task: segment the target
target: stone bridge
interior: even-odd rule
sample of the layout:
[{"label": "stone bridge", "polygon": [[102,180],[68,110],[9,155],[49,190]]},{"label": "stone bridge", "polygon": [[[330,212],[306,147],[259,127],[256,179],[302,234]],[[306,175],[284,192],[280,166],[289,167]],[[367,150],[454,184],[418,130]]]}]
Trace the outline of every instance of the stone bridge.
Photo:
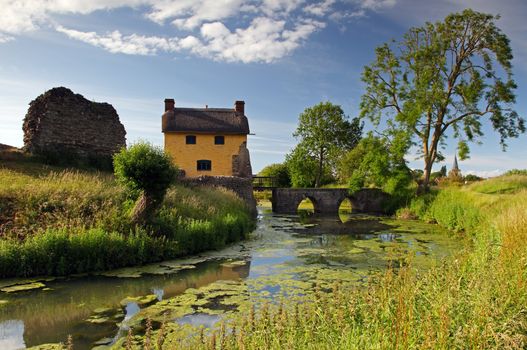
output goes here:
[{"label": "stone bridge", "polygon": [[273,212],[287,214],[296,214],[300,202],[306,198],[310,199],[313,204],[315,213],[328,214],[338,213],[341,202],[347,198],[351,201],[353,212],[364,213],[374,213],[381,214],[385,213],[385,202],[389,199],[389,195],[379,189],[362,189],[352,194],[349,193],[348,189],[330,189],[308,188],[299,188],[295,189],[289,188],[274,188],[272,192],[272,208]]}]

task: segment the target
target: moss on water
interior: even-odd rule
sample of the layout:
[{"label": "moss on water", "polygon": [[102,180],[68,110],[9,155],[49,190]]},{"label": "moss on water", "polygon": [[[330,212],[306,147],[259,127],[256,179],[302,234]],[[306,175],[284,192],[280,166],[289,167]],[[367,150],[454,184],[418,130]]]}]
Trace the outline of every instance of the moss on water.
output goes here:
[{"label": "moss on water", "polygon": [[11,286],[2,288],[0,291],[7,293],[14,293],[18,292],[34,290],[44,288],[46,284],[39,282],[34,282],[32,283],[31,283],[16,285]]},{"label": "moss on water", "polygon": [[139,307],[143,307],[154,303],[158,301],[158,297],[155,295],[145,295],[147,296],[131,297],[127,297],[120,301],[120,305],[123,307],[131,303],[136,303]]}]

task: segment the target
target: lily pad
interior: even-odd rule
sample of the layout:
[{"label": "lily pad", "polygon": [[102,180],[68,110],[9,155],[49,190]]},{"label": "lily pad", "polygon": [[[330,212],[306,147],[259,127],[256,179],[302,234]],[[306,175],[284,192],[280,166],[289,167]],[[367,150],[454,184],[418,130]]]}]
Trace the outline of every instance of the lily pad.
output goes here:
[{"label": "lily pad", "polygon": [[26,349],[29,350],[63,350],[63,344],[59,343],[50,343],[46,344],[43,344],[28,348]]},{"label": "lily pad", "polygon": [[110,318],[109,317],[94,315],[84,321],[94,324],[103,324],[112,322]]},{"label": "lily pad", "polygon": [[124,307],[130,303],[136,303],[139,307],[143,307],[149,305],[150,305],[158,301],[158,300],[157,296],[152,294],[153,295],[149,295],[137,297],[128,297],[122,300],[121,299],[120,305]]},{"label": "lily pad", "polygon": [[113,338],[102,338],[94,343],[95,346],[108,345],[112,343],[113,342]]},{"label": "lily pad", "polygon": [[247,261],[244,260],[241,260],[237,261],[233,261],[222,263],[221,266],[233,268],[231,267],[244,266],[247,264]]},{"label": "lily pad", "polygon": [[8,287],[1,288],[0,291],[8,293],[12,293],[31,290],[40,289],[45,287],[44,283],[38,282],[34,282],[32,283],[17,285],[15,285]]},{"label": "lily pad", "polygon": [[115,310],[111,308],[98,308],[92,311],[96,314],[110,314]]}]

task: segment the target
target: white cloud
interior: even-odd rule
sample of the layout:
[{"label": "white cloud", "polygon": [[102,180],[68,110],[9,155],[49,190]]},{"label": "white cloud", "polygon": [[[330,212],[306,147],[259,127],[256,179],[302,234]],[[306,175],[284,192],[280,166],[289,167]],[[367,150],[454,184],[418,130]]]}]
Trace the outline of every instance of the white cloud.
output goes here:
[{"label": "white cloud", "polygon": [[2,43],[6,43],[10,41],[14,40],[14,36],[13,38],[12,36],[0,33],[0,44]]},{"label": "white cloud", "polygon": [[191,0],[185,0],[181,1],[153,1],[151,12],[147,14],[147,18],[161,24],[168,20],[172,20],[172,24],[179,28],[190,30],[195,29],[205,22],[222,20],[234,16],[238,11],[244,0],[203,0],[199,1]]},{"label": "white cloud", "polygon": [[495,169],[493,170],[469,170],[465,172],[465,175],[472,174],[470,175],[475,175],[480,177],[485,178],[495,177],[503,174],[506,171],[499,169]]},{"label": "white cloud", "polygon": [[118,31],[114,31],[104,35],[100,35],[95,32],[83,32],[58,26],[56,30],[67,35],[69,37],[75,39],[103,48],[112,53],[119,53],[139,55],[152,55],[156,53],[160,50],[167,51],[176,51],[179,47],[179,40],[175,39],[169,39],[153,36],[144,36],[135,34],[124,36]]},{"label": "white cloud", "polygon": [[309,5],[304,8],[304,12],[317,16],[323,16],[327,14],[332,8],[332,7],[335,2],[334,0],[325,0],[325,1],[318,3],[314,3]]},{"label": "white cloud", "polygon": [[[342,21],[364,14],[367,9],[375,10],[391,5],[396,0],[352,0],[352,6],[356,9],[342,14],[332,13],[337,0],[159,0],[92,0],[88,2],[84,0],[0,0],[0,44],[12,40],[14,36],[51,27],[71,38],[96,46],[113,53],[140,55],[154,55],[161,52],[184,52],[203,57],[230,62],[273,62],[290,54],[304,42],[315,32],[325,27],[327,20],[338,18]],[[118,29],[104,33],[93,31],[81,31],[63,26],[56,15],[87,15],[97,11],[118,9],[127,8],[141,12],[144,17],[162,26],[174,26],[181,31],[188,33],[174,37],[166,36],[154,36],[138,33],[125,34]]]},{"label": "white cloud", "polygon": [[129,7],[133,7],[145,3],[145,0],[93,0],[89,1],[81,0],[16,0],[0,0],[0,7],[2,10],[0,13],[0,31],[5,33],[14,34],[18,34],[38,29],[41,24],[48,22],[51,14],[88,14],[98,10],[105,10],[119,8],[124,6]]},{"label": "white cloud", "polygon": [[290,29],[286,29],[286,21],[276,20],[264,17],[258,17],[253,20],[247,28],[239,28],[232,32],[222,22],[207,23],[202,25],[201,30],[202,40],[190,35],[184,38],[166,38],[154,36],[144,36],[135,34],[129,35],[124,35],[117,31],[105,34],[98,34],[94,32],[84,32],[65,28],[60,26],[55,29],[71,38],[79,40],[104,49],[113,53],[119,53],[141,55],[152,55],[161,51],[168,52],[177,52],[185,50],[203,57],[230,62],[264,62],[269,63],[288,55],[315,31],[325,26],[321,21],[305,20]]},{"label": "white cloud", "polygon": [[355,2],[359,3],[361,8],[366,9],[375,10],[379,10],[385,8],[392,7],[396,4],[396,0],[356,0]]}]

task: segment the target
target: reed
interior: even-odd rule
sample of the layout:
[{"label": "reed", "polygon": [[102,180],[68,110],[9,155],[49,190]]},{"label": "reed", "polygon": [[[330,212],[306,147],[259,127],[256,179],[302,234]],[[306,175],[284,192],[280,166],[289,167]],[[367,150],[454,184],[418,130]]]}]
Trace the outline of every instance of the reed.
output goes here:
[{"label": "reed", "polygon": [[[481,184],[465,187],[447,187],[426,199],[429,205],[420,209],[423,216],[464,234],[470,241],[461,251],[425,272],[413,268],[411,263],[389,269],[373,278],[366,286],[360,288],[352,285],[336,284],[329,290],[316,289],[297,303],[291,302],[253,305],[247,315],[241,314],[235,317],[232,324],[221,326],[219,342],[217,332],[185,345],[190,349],[338,349],[525,349],[527,344],[527,256],[527,189],[521,186],[512,191],[489,194],[481,192]],[[235,339],[222,341],[224,327],[237,330]],[[498,186],[497,182],[508,182],[507,177],[488,181],[485,188]]]},{"label": "reed", "polygon": [[227,244],[244,238],[254,228],[254,221],[244,203],[230,191],[219,189],[190,189],[177,184],[170,188],[159,212],[149,227],[136,229],[129,220],[133,202],[111,174],[106,173],[43,167],[39,168],[32,162],[28,172],[19,161],[15,166],[0,162],[0,277],[47,275],[62,275],[103,270],[149,263],[178,257],[207,250],[221,248]]}]

